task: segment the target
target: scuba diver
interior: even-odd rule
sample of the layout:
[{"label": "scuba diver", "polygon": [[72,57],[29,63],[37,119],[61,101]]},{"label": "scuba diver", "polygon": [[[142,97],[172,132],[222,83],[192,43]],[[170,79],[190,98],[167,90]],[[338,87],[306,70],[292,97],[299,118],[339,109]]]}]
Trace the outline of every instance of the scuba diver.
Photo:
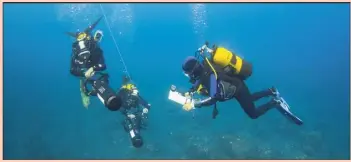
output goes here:
[{"label": "scuba diver", "polygon": [[[212,117],[215,118],[218,114],[216,103],[219,102],[223,102],[235,98],[239,103],[246,114],[252,119],[256,119],[267,112],[269,110],[279,105],[279,100],[275,99],[276,92],[276,88],[272,87],[262,91],[251,94],[244,80],[251,76],[252,70],[251,64],[243,60],[222,47],[215,47],[213,50],[207,47],[208,43],[198,49],[198,53],[203,55],[205,48],[212,56],[211,60],[205,57],[202,62],[196,57],[191,56],[186,59],[182,66],[183,71],[193,85],[188,92],[183,95],[188,96],[188,97],[196,92],[207,97],[202,100],[195,100],[194,104],[188,103],[184,104],[182,108],[189,112],[193,107],[198,108],[213,105],[214,107]],[[264,97],[268,97],[270,96],[274,97],[269,102],[256,108],[254,102]]]},{"label": "scuba diver", "polygon": [[125,131],[129,133],[129,136],[134,147],[138,148],[142,146],[143,144],[143,140],[141,136],[140,130],[146,128],[147,124],[148,115],[147,115],[150,109],[151,105],[142,98],[139,94],[139,92],[137,88],[133,83],[132,85],[130,78],[126,76],[123,76],[122,85],[118,93],[119,96],[121,96],[123,102],[122,103],[122,108],[120,109],[121,113],[125,116],[125,120],[122,122],[123,128],[124,126]]},{"label": "scuba diver", "polygon": [[[106,72],[102,72],[106,70],[106,65],[104,59],[103,52],[98,43],[102,40],[102,31],[98,30],[95,33],[93,37],[91,33],[96,26],[102,18],[101,16],[97,21],[87,28],[82,32],[70,33],[72,32],[65,32],[70,36],[74,37],[76,39],[72,45],[72,51],[70,73],[76,77],[80,78],[80,89],[84,107],[88,108],[90,101],[90,96],[97,96],[100,100],[108,109],[112,111],[116,111],[120,108],[122,103],[121,99],[109,86],[108,74]],[[92,86],[90,91],[87,87],[88,85]]]}]

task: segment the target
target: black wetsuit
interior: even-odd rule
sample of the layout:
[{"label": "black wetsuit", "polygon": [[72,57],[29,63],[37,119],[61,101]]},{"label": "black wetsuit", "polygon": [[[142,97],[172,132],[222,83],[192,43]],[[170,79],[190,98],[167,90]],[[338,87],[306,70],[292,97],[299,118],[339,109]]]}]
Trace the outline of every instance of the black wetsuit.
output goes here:
[{"label": "black wetsuit", "polygon": [[[135,95],[132,95],[132,91],[122,88],[118,93],[119,96],[121,96],[123,102],[122,107],[120,110],[121,112],[125,117],[124,121],[122,121],[122,124],[126,132],[128,132],[130,136],[132,143],[134,147],[141,147],[143,144],[143,140],[141,136],[140,129],[144,128],[144,130],[147,126],[147,118],[148,118],[147,114],[143,114],[143,109],[146,108],[150,111],[150,104],[147,103],[139,94]],[[132,118],[128,117],[128,115],[133,115],[136,117]]]},{"label": "black wetsuit", "polygon": [[203,73],[201,77],[195,83],[191,89],[193,92],[201,84],[206,88],[209,94],[209,97],[199,102],[195,103],[195,107],[207,106],[216,104],[217,101],[221,102],[229,100],[235,98],[239,103],[245,112],[250,118],[255,119],[262,115],[266,112],[272,108],[276,106],[276,103],[272,101],[269,102],[256,108],[254,101],[264,97],[273,96],[273,92],[269,89],[258,92],[251,94],[247,86],[243,80],[238,76],[228,76],[221,68],[214,64],[212,64],[217,73],[218,78],[217,79],[206,61],[203,65]]},{"label": "black wetsuit", "polygon": [[143,114],[143,108],[147,108],[148,110],[150,109],[150,105],[138,94],[137,96],[132,95],[132,93],[130,90],[124,89],[123,88],[119,90],[118,95],[122,98],[123,104],[122,102],[122,107],[120,110],[123,115],[127,117],[127,115],[132,114],[137,118],[138,123],[137,127],[140,128],[144,126],[146,126],[146,121],[145,121],[147,118],[146,114]]},{"label": "black wetsuit", "polygon": [[75,76],[80,77],[84,77],[84,75],[85,71],[91,67],[93,67],[95,72],[96,71],[102,71],[106,69],[106,65],[105,63],[102,49],[99,46],[94,40],[85,40],[84,43],[85,48],[81,49],[78,42],[77,41],[72,44],[72,51],[71,64],[70,73]]},{"label": "black wetsuit", "polygon": [[[106,68],[102,50],[99,46],[97,42],[96,43],[93,39],[89,39],[91,40],[77,41],[72,44],[72,52],[70,72],[73,75],[82,79],[85,79],[85,73],[88,69],[92,67],[95,72],[100,72],[105,70]],[[95,75],[91,77],[87,83],[91,84],[93,88],[91,92],[86,94],[94,96],[98,95],[98,96],[101,101],[109,110],[114,111],[119,110],[122,102],[120,97],[117,95],[115,93],[109,86],[108,74],[106,72],[102,76],[104,77],[100,77],[97,75],[103,73],[95,73]],[[80,87],[86,92],[87,91],[84,85],[81,85],[84,87]]]}]

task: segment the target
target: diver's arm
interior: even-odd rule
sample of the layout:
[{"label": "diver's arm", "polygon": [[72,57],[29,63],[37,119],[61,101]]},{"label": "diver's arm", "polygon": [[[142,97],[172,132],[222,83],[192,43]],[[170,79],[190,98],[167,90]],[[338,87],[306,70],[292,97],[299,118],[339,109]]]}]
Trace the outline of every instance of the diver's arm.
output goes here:
[{"label": "diver's arm", "polygon": [[149,111],[151,107],[150,104],[139,95],[138,94],[140,106],[141,104],[143,107],[148,109]]},{"label": "diver's arm", "polygon": [[84,73],[83,69],[79,68],[75,62],[75,55],[73,51],[71,58],[70,69],[70,73],[75,76],[80,77],[84,77]]},{"label": "diver's arm", "polygon": [[200,83],[200,80],[196,80],[196,81],[192,86],[193,92],[197,90],[196,89],[199,87]]},{"label": "diver's arm", "polygon": [[99,48],[98,47],[97,51],[99,55],[98,60],[99,58],[98,62],[99,63],[93,66],[94,71],[102,71],[106,69],[105,58],[104,60],[103,51]]},{"label": "diver's arm", "polygon": [[192,86],[188,91],[189,92],[186,92],[182,95],[185,95],[187,93],[194,93],[196,91],[200,84],[200,80],[196,80],[194,84]]},{"label": "diver's arm", "polygon": [[217,80],[214,74],[211,74],[210,79],[210,97],[207,98],[202,100],[198,101],[195,102],[194,106],[199,108],[200,107],[205,106],[209,106],[215,104],[217,101],[215,95],[216,97],[217,91]]},{"label": "diver's arm", "polygon": [[127,97],[128,91],[126,89],[122,88],[121,88],[116,91],[116,95],[121,97],[123,102],[125,101],[123,100]]}]

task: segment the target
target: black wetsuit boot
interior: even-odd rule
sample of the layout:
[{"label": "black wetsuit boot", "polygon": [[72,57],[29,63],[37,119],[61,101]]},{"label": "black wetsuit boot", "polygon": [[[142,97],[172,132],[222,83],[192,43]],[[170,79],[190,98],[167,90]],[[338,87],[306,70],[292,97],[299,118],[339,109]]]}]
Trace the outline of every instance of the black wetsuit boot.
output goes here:
[{"label": "black wetsuit boot", "polygon": [[252,93],[252,100],[255,101],[256,101],[264,97],[273,96],[277,95],[275,94],[276,90],[273,86],[272,88],[269,88],[269,89],[254,93],[253,95]]}]

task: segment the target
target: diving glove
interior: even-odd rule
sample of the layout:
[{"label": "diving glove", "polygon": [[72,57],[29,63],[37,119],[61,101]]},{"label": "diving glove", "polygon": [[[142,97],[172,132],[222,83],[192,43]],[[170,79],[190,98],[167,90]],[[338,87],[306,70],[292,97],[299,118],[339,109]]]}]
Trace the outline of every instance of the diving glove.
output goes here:
[{"label": "diving glove", "polygon": [[187,103],[186,102],[183,106],[183,108],[185,111],[189,111],[193,109],[193,106],[191,102]]},{"label": "diving glove", "polygon": [[93,76],[94,74],[94,70],[92,66],[91,68],[90,68],[86,71],[84,75],[85,75],[86,78],[89,78]]}]

